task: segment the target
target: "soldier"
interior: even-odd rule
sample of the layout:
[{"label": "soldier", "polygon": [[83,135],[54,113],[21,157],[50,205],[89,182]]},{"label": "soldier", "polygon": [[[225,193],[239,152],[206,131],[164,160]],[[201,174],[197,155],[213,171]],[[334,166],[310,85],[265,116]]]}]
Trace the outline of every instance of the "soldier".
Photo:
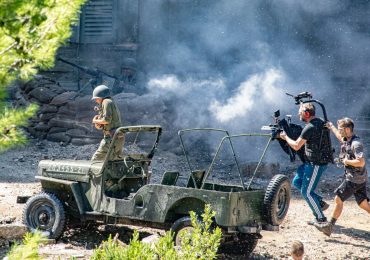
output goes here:
[{"label": "soldier", "polygon": [[363,145],[359,137],[353,133],[354,124],[351,118],[344,118],[337,121],[338,129],[330,122],[327,123],[329,129],[331,129],[341,144],[342,162],[345,167],[345,178],[338,188],[335,191],[335,207],[330,222],[319,225],[315,225],[317,229],[324,233],[325,235],[330,236],[333,228],[337,220],[340,216],[342,212],[344,202],[353,195],[359,207],[361,208],[370,214],[370,205],[366,190],[367,177],[366,163]]},{"label": "soldier", "polygon": [[[121,126],[121,118],[119,109],[113,101],[110,96],[110,91],[108,87],[104,85],[99,85],[94,89],[92,98],[99,106],[98,111],[98,115],[94,116],[92,122],[98,130],[102,130],[104,137],[100,143],[99,147],[90,160],[104,160],[107,153],[116,129]],[[124,136],[122,135],[117,139],[112,156],[112,159],[122,159],[122,148],[124,141]]]},{"label": "soldier", "polygon": [[142,94],[146,91],[144,91],[144,86],[141,85],[145,83],[144,76],[141,72],[138,71],[137,63],[135,59],[133,58],[125,58],[122,63],[121,66],[121,73],[120,80],[115,82],[115,84],[113,87],[113,94],[117,94],[123,92]]}]

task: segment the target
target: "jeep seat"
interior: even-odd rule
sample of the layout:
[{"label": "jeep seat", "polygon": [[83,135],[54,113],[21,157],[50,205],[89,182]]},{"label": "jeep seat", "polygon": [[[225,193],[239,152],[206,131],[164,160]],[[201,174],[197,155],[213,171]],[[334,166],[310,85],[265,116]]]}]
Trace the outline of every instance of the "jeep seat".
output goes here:
[{"label": "jeep seat", "polygon": [[177,180],[179,177],[179,172],[171,171],[167,171],[163,174],[161,182],[162,185],[167,185],[171,186],[176,185]]},{"label": "jeep seat", "polygon": [[194,170],[189,177],[187,185],[188,188],[195,188],[199,189],[200,188],[205,174],[205,170]]}]

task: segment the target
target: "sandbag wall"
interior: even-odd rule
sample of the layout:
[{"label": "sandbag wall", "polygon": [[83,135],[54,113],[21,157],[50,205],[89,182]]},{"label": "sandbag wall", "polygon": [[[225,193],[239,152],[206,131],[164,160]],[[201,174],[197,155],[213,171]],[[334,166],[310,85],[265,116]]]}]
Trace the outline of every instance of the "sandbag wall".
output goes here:
[{"label": "sandbag wall", "polygon": [[35,103],[39,105],[39,110],[35,118],[30,119],[30,123],[27,129],[32,135],[40,139],[46,139],[51,141],[76,144],[77,145],[96,143],[101,139],[101,133],[95,129],[91,123],[91,120],[95,113],[93,109],[94,104],[90,96],[79,97],[75,91],[67,91],[57,83],[49,79],[41,78],[22,84],[17,88],[13,98],[16,107],[24,107],[31,103]]},{"label": "sandbag wall", "polygon": [[[82,94],[78,95],[75,91],[67,90],[53,80],[41,76],[36,80],[21,84],[18,84],[13,95],[13,102],[16,107],[24,107],[31,103],[35,103],[39,105],[39,110],[36,117],[30,120],[30,123],[27,129],[31,135],[40,139],[46,139],[51,141],[81,145],[98,143],[102,137],[101,131],[96,130],[91,122],[93,117],[96,113],[94,110],[95,103],[91,100],[91,94]],[[121,112],[122,121],[124,126],[146,124],[152,124],[161,125],[164,130],[161,142],[162,146],[176,147],[178,144],[177,129],[172,129],[171,122],[174,120],[170,105],[164,100],[153,94],[148,94],[140,96],[133,93],[120,93],[112,97]]]}]

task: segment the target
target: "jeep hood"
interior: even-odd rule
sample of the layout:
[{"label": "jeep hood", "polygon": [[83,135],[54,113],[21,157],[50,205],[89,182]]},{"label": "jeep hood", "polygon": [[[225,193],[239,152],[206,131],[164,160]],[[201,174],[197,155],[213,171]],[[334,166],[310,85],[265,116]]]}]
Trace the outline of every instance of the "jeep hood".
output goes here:
[{"label": "jeep hood", "polygon": [[69,180],[73,181],[88,182],[90,177],[90,176],[99,174],[103,164],[103,162],[92,161],[84,160],[43,160],[39,162],[38,171],[38,175],[41,176],[59,179]]}]

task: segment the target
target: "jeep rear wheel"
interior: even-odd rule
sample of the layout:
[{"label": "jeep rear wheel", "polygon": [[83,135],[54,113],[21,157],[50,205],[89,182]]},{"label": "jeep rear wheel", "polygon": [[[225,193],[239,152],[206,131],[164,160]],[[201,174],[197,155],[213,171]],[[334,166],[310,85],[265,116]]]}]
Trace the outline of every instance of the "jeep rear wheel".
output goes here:
[{"label": "jeep rear wheel", "polygon": [[274,176],[267,187],[264,199],[264,214],[266,218],[267,223],[273,225],[280,225],[283,221],[288,211],[291,195],[291,187],[290,182],[287,176],[280,174]]},{"label": "jeep rear wheel", "polygon": [[23,223],[29,228],[31,232],[38,230],[46,234],[48,238],[55,239],[59,237],[62,233],[64,229],[65,225],[65,211],[63,206],[61,202],[54,194],[46,193],[40,193],[30,198],[27,202],[24,208],[23,213]]},{"label": "jeep rear wheel", "polygon": [[187,232],[191,233],[194,229],[191,222],[191,217],[189,216],[185,216],[187,217],[183,217],[175,221],[171,228],[171,230],[174,234],[174,241],[176,246],[181,246],[181,234],[185,232]]}]

